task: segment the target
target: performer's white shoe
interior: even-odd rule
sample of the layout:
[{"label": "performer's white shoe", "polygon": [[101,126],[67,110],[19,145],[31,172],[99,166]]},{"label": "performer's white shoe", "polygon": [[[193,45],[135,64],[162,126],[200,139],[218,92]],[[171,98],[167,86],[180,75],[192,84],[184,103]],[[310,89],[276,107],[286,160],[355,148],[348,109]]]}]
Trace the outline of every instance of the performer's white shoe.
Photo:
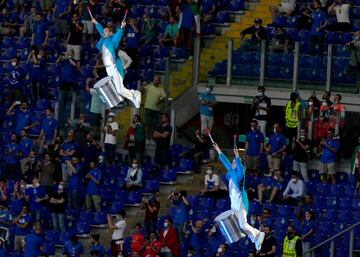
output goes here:
[{"label": "performer's white shoe", "polygon": [[256,239],[255,244],[256,250],[258,251],[260,250],[265,237],[265,233],[264,232],[260,232]]},{"label": "performer's white shoe", "polygon": [[139,109],[141,104],[141,92],[136,90],[133,93],[134,101],[133,101],[136,108]]}]

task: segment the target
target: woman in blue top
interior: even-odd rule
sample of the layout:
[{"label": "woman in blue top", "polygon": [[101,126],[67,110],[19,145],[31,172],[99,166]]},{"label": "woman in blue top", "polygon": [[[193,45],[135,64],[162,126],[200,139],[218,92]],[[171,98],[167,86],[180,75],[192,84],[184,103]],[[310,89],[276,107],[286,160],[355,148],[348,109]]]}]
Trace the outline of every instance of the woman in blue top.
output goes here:
[{"label": "woman in blue top", "polygon": [[126,21],[122,21],[121,26],[117,31],[113,34],[110,28],[108,27],[103,28],[94,18],[92,21],[95,25],[97,30],[101,36],[101,38],[98,42],[96,46],[102,53],[102,59],[108,76],[112,77],[114,83],[117,91],[121,96],[126,98],[131,101],[132,101],[136,108],[140,108],[141,97],[141,93],[136,90],[129,90],[125,87],[123,83],[124,77],[124,70],[122,64],[121,58],[117,57],[116,51],[118,47],[122,37],[123,31],[126,25]]},{"label": "woman in blue top", "polygon": [[214,145],[214,149],[219,153],[219,159],[227,170],[226,177],[229,182],[228,187],[229,195],[231,203],[231,209],[235,211],[239,222],[240,227],[242,230],[250,239],[255,245],[257,250],[260,250],[265,234],[254,228],[247,223],[247,218],[248,208],[249,204],[247,194],[244,186],[245,184],[245,169],[240,159],[239,154],[237,149],[234,149],[235,157],[231,165],[227,158],[222,152],[219,147],[215,142]]}]

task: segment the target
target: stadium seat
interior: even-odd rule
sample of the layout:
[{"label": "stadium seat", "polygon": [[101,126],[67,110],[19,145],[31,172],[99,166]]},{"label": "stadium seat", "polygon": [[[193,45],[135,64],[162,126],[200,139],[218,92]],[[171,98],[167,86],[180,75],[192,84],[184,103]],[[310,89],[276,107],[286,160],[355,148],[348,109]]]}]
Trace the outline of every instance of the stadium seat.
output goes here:
[{"label": "stadium seat", "polygon": [[327,208],[334,209],[335,209],[339,206],[339,202],[337,198],[338,197],[327,197],[326,204]]},{"label": "stadium seat", "polygon": [[90,232],[90,224],[88,222],[84,221],[78,221],[76,225],[76,233],[78,236],[85,237],[89,236]]},{"label": "stadium seat", "polygon": [[129,194],[128,199],[126,205],[137,206],[141,203],[142,199],[143,196],[142,196],[141,192],[137,191],[131,191]]},{"label": "stadium seat", "polygon": [[337,215],[337,210],[335,209],[329,209],[325,210],[325,212],[323,216],[323,219],[326,221],[330,221],[330,222],[336,219]]},{"label": "stadium seat", "polygon": [[181,158],[178,166],[172,168],[178,173],[183,174],[189,174],[193,173],[193,161],[189,159]]},{"label": "stadium seat", "polygon": [[98,212],[94,214],[93,217],[91,224],[92,226],[103,227],[107,225],[107,214],[104,212]]},{"label": "stadium seat", "polygon": [[215,18],[214,19],[213,23],[223,24],[227,24],[229,22],[230,18],[229,13],[228,13],[224,11],[218,11]]},{"label": "stadium seat", "polygon": [[145,193],[149,193],[158,192],[159,190],[159,182],[156,180],[147,180],[145,183],[144,188],[142,192]]},{"label": "stadium seat", "polygon": [[46,254],[50,256],[51,255],[55,255],[55,243],[52,241],[45,241],[43,245],[43,248],[42,253]]}]

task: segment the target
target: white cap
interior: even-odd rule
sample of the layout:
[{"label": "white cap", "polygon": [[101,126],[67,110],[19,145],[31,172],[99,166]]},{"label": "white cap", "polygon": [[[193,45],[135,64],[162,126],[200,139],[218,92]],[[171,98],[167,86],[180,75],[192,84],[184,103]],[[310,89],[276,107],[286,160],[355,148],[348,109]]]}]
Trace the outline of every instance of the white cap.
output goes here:
[{"label": "white cap", "polygon": [[115,113],[114,112],[110,112],[109,111],[108,116],[112,116],[115,117]]}]

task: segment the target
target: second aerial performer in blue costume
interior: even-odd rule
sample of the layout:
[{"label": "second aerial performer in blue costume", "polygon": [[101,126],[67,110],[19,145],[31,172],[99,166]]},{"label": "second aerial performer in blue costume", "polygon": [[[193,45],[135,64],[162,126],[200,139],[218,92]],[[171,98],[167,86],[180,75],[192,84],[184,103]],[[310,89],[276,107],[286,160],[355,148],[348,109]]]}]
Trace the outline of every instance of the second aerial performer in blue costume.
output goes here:
[{"label": "second aerial performer in blue costume", "polygon": [[260,250],[265,234],[254,228],[248,224],[247,220],[247,216],[249,204],[247,195],[244,184],[245,178],[245,169],[242,163],[237,148],[234,149],[235,158],[231,164],[228,159],[222,152],[218,145],[214,143],[214,148],[219,155],[219,159],[227,170],[226,177],[228,181],[228,185],[229,195],[231,203],[231,209],[234,210],[238,219],[241,230],[246,234],[255,245],[256,249]]},{"label": "second aerial performer in blue costume", "polygon": [[117,29],[115,33],[111,32],[111,28],[107,27],[103,28],[100,23],[97,22],[95,18],[91,21],[96,25],[97,30],[101,36],[101,38],[98,42],[96,46],[102,53],[102,59],[108,76],[112,77],[113,82],[118,93],[122,97],[126,98],[132,102],[136,108],[140,108],[141,98],[141,93],[136,90],[130,90],[125,87],[123,83],[124,79],[124,71],[120,57],[116,53],[123,34],[123,31],[126,25],[125,19],[121,24],[121,27]]}]

